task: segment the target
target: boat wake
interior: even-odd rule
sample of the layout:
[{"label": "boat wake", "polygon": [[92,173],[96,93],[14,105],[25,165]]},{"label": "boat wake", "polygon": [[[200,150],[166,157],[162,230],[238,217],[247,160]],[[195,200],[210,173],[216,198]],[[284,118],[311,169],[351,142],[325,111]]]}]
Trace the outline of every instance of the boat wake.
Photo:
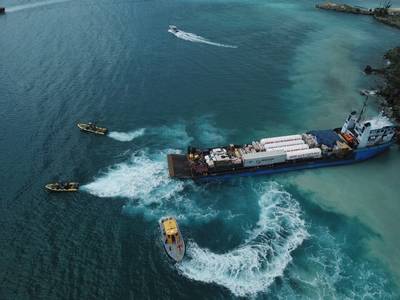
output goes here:
[{"label": "boat wake", "polygon": [[121,197],[131,199],[144,199],[145,204],[157,203],[163,200],[168,199],[177,192],[183,190],[183,182],[171,180],[168,176],[165,157],[168,152],[175,152],[173,151],[162,151],[154,155],[150,155],[145,151],[133,153],[129,161],[117,164],[111,167],[93,182],[81,188],[96,196],[103,197]]},{"label": "boat wake", "polygon": [[121,132],[113,131],[108,134],[109,137],[115,140],[123,142],[129,142],[145,134],[145,128],[142,128],[137,130],[129,132]]},{"label": "boat wake", "polygon": [[181,221],[192,220],[196,220],[200,221],[216,217],[215,211],[210,207],[202,208],[196,205],[187,195],[190,191],[201,189],[201,187],[196,187],[193,183],[173,180],[169,177],[168,172],[167,163],[165,158],[168,153],[178,153],[178,151],[172,150],[165,150],[154,153],[150,153],[146,150],[134,153],[128,161],[117,164],[109,168],[92,182],[81,187],[81,189],[95,196],[106,198],[122,198],[127,200],[123,208],[123,212],[129,214],[142,214],[148,219],[154,220],[166,215],[174,215]]},{"label": "boat wake", "polygon": [[289,193],[282,191],[277,184],[273,184],[262,192],[259,199],[260,213],[258,222],[254,229],[248,233],[248,239],[240,246],[226,253],[220,254],[214,253],[208,249],[202,248],[192,241],[187,244],[187,259],[177,265],[178,270],[185,276],[191,279],[208,283],[215,283],[228,288],[235,296],[250,296],[267,290],[276,277],[282,276],[285,269],[292,259],[291,254],[308,236],[305,226],[304,220],[302,220],[299,206]]},{"label": "boat wake", "polygon": [[219,47],[232,48],[237,48],[237,46],[225,44],[209,41],[209,40],[205,38],[192,33],[186,32],[181,30],[177,31],[177,32],[171,29],[167,31],[174,35],[178,38],[191,42],[202,43]]},{"label": "boat wake", "polygon": [[47,6],[60,3],[72,1],[70,0],[52,0],[48,1],[45,1],[32,3],[19,5],[12,7],[5,8],[7,13],[16,12],[29,9],[45,6]]}]

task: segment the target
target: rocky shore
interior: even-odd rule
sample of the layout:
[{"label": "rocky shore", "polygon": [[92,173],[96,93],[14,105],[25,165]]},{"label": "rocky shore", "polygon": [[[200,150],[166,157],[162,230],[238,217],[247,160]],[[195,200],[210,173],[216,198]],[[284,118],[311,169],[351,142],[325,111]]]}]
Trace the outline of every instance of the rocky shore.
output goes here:
[{"label": "rocky shore", "polygon": [[383,97],[384,101],[383,105],[388,116],[394,118],[398,122],[400,122],[400,47],[398,47],[388,51],[384,56],[386,63],[383,69],[384,72],[382,74],[385,80],[385,84],[379,91],[379,95]]},{"label": "rocky shore", "polygon": [[373,9],[371,8],[366,8],[357,6],[353,6],[346,4],[339,4],[331,2],[325,3],[316,5],[316,8],[321,9],[354,14],[366,15],[370,15],[376,20],[384,24],[395,27],[400,29],[400,9],[396,8],[391,8],[390,2],[388,2],[382,6]]},{"label": "rocky shore", "polygon": [[373,15],[373,11],[374,10],[365,8],[353,6],[346,4],[340,4],[329,2],[325,3],[316,5],[316,8],[327,10],[331,10],[339,12],[351,13],[354,14]]},{"label": "rocky shore", "polygon": [[375,19],[380,22],[390,26],[395,27],[400,29],[400,15],[392,16],[389,15],[389,16],[384,17],[374,16]]},{"label": "rocky shore", "polygon": [[[384,84],[372,93],[368,90],[363,90],[361,91],[363,95],[375,95],[379,96],[380,104],[385,115],[394,120],[400,125],[400,47],[396,47],[388,51],[384,56],[385,63],[383,68],[374,68],[369,65],[368,64],[364,70],[365,74],[372,75],[370,74],[381,76],[384,80]],[[400,145],[400,129],[398,133],[397,141]]]}]

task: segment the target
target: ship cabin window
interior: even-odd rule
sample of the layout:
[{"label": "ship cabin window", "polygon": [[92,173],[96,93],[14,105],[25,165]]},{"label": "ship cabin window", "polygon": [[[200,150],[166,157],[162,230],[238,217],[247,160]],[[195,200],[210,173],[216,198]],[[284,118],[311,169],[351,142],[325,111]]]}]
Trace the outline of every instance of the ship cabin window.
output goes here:
[{"label": "ship cabin window", "polygon": [[176,239],[176,238],[178,235],[178,231],[176,221],[172,219],[167,219],[169,220],[164,221],[163,226],[165,228],[163,228],[166,233],[166,241],[168,244],[172,244],[175,243]]},{"label": "ship cabin window", "polygon": [[167,240],[168,244],[172,244],[178,242],[179,240],[179,236],[177,232],[176,234],[168,235],[167,236]]}]

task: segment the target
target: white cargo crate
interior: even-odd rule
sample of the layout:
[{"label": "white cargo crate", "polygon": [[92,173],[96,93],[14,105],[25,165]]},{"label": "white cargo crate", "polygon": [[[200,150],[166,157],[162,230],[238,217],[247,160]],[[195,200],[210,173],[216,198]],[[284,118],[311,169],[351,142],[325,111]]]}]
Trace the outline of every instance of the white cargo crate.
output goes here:
[{"label": "white cargo crate", "polygon": [[300,135],[286,135],[288,136],[283,136],[267,138],[264,138],[260,140],[260,143],[263,144],[277,143],[282,142],[296,140],[301,140],[302,138],[302,136]]},{"label": "white cargo crate", "polygon": [[245,154],[242,156],[243,162],[244,167],[251,167],[267,165],[284,162],[286,159],[286,153],[280,150],[278,151],[259,152],[253,153],[249,153]]},{"label": "white cargo crate", "polygon": [[306,144],[300,144],[296,145],[282,147],[274,148],[267,148],[266,152],[267,151],[271,151],[282,150],[286,152],[301,150],[309,149],[309,146]]},{"label": "white cargo crate", "polygon": [[286,153],[287,157],[287,160],[301,159],[320,158],[322,155],[321,149],[319,148],[310,148],[312,149],[307,149],[303,150],[288,152]]},{"label": "white cargo crate", "polygon": [[305,144],[303,140],[291,140],[293,141],[278,142],[280,143],[266,144],[264,146],[265,150],[277,148],[285,147],[289,146]]}]

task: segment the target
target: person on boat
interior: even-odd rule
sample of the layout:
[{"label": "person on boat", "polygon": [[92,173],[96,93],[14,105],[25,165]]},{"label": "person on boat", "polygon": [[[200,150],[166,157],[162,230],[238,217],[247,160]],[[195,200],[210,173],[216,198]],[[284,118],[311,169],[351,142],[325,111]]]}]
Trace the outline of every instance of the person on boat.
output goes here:
[{"label": "person on boat", "polygon": [[176,33],[179,32],[179,31],[176,26],[171,25],[170,27],[170,31],[171,30]]},{"label": "person on boat", "polygon": [[89,124],[88,122],[89,127],[88,125],[89,129],[95,130],[96,128],[96,127],[95,123],[90,122]]}]

